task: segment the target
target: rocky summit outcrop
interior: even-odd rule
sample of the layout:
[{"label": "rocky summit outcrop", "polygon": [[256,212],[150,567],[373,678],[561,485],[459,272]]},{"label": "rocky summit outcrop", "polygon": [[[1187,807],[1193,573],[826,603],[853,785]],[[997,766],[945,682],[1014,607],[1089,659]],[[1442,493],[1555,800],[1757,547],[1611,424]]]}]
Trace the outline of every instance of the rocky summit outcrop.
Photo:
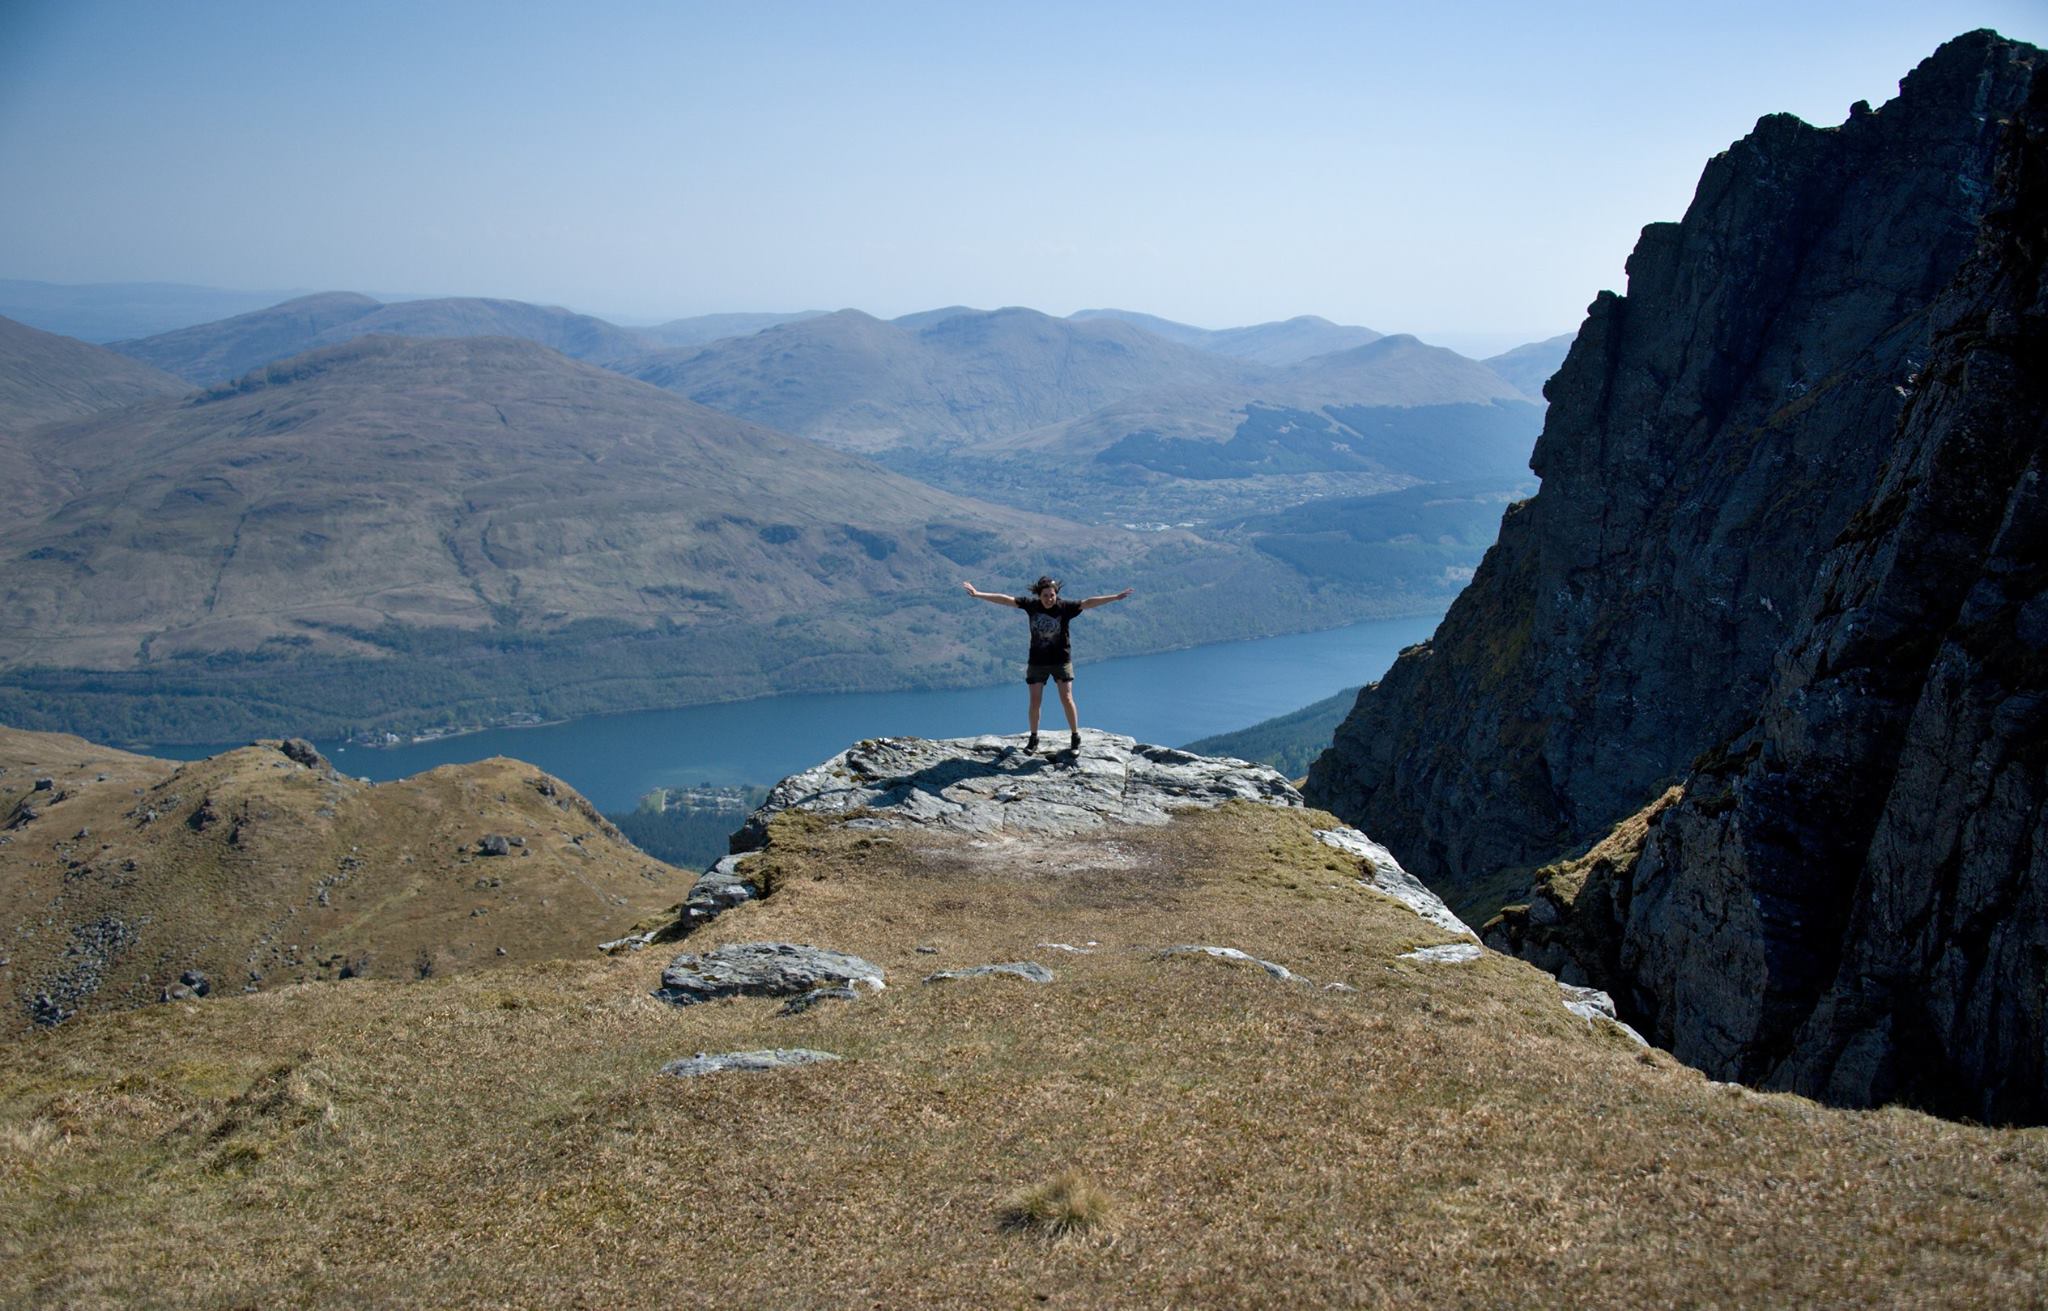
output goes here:
[{"label": "rocky summit outcrop", "polygon": [[1439,633],[1367,693],[1310,779],[1309,797],[1365,824],[1454,898],[1592,843],[1584,856],[1543,869],[1531,894],[1488,929],[1489,940],[1612,991],[1624,1018],[1709,1073],[1860,1105],[1896,1100],[1999,1122],[2048,1120],[2048,879],[2043,879],[2048,756],[2048,314],[2040,274],[2048,249],[2048,75],[2036,49],[1978,32],[1947,44],[1904,81],[1899,98],[1825,133],[1778,117],[1710,165],[1685,224],[1645,230],[1626,300],[1602,296],[1549,393],[1553,409],[1535,460],[1545,488],[1506,517],[1499,545]]},{"label": "rocky summit outcrop", "polygon": [[1111,823],[1163,824],[1174,809],[1214,806],[1233,799],[1300,807],[1301,797],[1282,775],[1267,767],[1137,742],[1130,738],[1087,729],[1079,751],[1028,753],[1020,736],[987,736],[970,739],[883,738],[862,741],[822,764],[783,779],[734,839],[735,850],[759,846],[769,818],[788,809],[837,814],[855,810],[871,811],[873,824],[931,826],[967,832],[1064,833]]},{"label": "rocky summit outcrop", "polygon": [[[748,868],[770,842],[771,825],[779,815],[801,812],[837,819],[859,829],[921,829],[995,844],[1022,844],[1121,825],[1164,826],[1176,813],[1241,802],[1300,809],[1304,799],[1284,777],[1266,766],[1153,745],[1095,730],[1084,730],[1078,751],[1027,752],[1022,735],[933,740],[910,737],[863,740],[821,764],[783,779],[731,839],[734,851],[701,874],[682,903],[598,948],[612,955],[681,939],[726,911],[760,897],[764,890]],[[1316,841],[1358,861],[1355,883],[1405,907],[1440,932],[1475,942],[1477,935],[1381,845],[1353,828],[1314,829]]]}]

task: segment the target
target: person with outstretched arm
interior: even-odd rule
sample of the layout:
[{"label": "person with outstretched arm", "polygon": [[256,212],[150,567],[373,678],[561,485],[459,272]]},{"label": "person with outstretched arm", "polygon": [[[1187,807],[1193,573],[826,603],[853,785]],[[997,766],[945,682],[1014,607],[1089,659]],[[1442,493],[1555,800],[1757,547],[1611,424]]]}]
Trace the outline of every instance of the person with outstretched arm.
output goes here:
[{"label": "person with outstretched arm", "polygon": [[1048,679],[1055,681],[1071,733],[1071,750],[1080,749],[1078,714],[1072,691],[1074,677],[1069,632],[1070,621],[1082,612],[1130,597],[1133,589],[1074,602],[1060,599],[1060,582],[1048,576],[1040,576],[1029,595],[1019,596],[977,590],[971,582],[962,582],[967,593],[977,599],[1024,610],[1030,621],[1030,644],[1025,678],[1029,693],[1027,752],[1036,750],[1044,685]]}]

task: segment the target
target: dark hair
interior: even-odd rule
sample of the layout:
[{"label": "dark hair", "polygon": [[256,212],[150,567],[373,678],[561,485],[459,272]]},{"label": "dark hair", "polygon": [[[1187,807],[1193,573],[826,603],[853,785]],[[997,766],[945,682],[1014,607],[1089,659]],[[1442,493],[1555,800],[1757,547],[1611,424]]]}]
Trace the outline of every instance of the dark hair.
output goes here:
[{"label": "dark hair", "polygon": [[1061,585],[1059,581],[1048,575],[1041,575],[1032,587],[1031,592],[1035,594],[1049,587],[1057,591]]}]

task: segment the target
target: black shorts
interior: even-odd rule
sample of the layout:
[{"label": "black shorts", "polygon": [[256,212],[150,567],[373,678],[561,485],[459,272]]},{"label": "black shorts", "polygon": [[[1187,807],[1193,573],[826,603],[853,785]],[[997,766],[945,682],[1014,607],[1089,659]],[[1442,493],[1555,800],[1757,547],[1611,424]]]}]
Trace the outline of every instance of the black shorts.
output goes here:
[{"label": "black shorts", "polygon": [[1071,662],[1056,664],[1031,662],[1026,665],[1025,680],[1028,685],[1042,685],[1049,679],[1062,684],[1072,683],[1074,679],[1074,669]]}]

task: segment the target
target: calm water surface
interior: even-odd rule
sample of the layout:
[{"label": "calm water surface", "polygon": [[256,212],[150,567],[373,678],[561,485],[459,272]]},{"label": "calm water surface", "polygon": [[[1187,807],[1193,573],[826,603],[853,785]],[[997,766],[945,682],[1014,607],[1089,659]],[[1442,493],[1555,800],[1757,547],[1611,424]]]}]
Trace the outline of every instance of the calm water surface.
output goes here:
[{"label": "calm water surface", "polygon": [[[885,693],[780,696],[735,703],[598,716],[539,727],[495,730],[378,750],[316,742],[344,772],[385,782],[438,766],[504,755],[526,760],[572,784],[603,810],[627,809],[652,788],[700,783],[769,783],[828,758],[861,738],[892,736],[953,737],[1025,731],[1026,695],[1022,682],[989,688]],[[1075,689],[1083,724],[1170,746],[1248,726],[1381,676],[1401,648],[1429,637],[1439,619],[1433,616],[1367,622],[1338,630],[1214,644],[1186,650],[1078,665]],[[1063,716],[1049,688],[1041,728],[1051,742],[1066,733]],[[222,747],[148,747],[151,754],[191,760]]]}]

